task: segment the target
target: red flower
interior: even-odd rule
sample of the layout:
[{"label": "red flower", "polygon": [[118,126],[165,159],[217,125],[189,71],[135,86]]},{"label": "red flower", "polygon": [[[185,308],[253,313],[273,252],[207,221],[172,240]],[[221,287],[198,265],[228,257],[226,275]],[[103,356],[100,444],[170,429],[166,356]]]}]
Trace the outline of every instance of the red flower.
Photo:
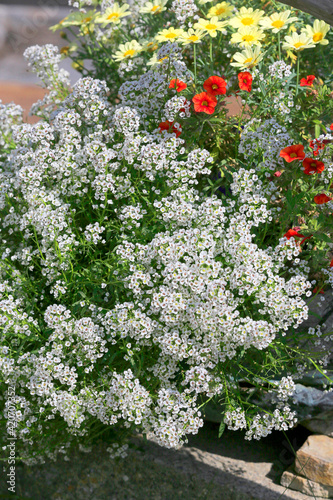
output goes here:
[{"label": "red flower", "polygon": [[333,122],[330,126],[330,130],[333,130]]},{"label": "red flower", "polygon": [[198,112],[203,112],[209,114],[213,114],[217,103],[216,97],[212,96],[205,92],[202,92],[202,93],[195,95],[192,100],[194,104],[194,110]]},{"label": "red flower", "polygon": [[160,123],[158,128],[160,129],[160,133],[162,133],[163,130],[167,130],[169,133],[173,133],[177,135],[175,136],[178,137],[181,135],[182,130],[179,124],[177,124],[178,126],[177,128],[174,124],[174,122],[165,121]]},{"label": "red flower", "polygon": [[241,72],[238,74],[239,86],[241,90],[244,90],[250,92],[252,89],[252,83],[253,79],[250,73],[248,72]]},{"label": "red flower", "polygon": [[214,96],[219,95],[226,94],[226,85],[227,85],[226,81],[222,78],[218,76],[211,76],[204,82],[203,87],[209,95]]},{"label": "red flower", "polygon": [[276,173],[275,171],[273,175],[276,177],[280,177],[282,174],[282,172],[280,171],[276,171]]},{"label": "red flower", "polygon": [[169,85],[169,89],[174,88],[176,87],[176,91],[179,92],[187,88],[187,84],[184,82],[178,79],[172,79]]},{"label": "red flower", "polygon": [[315,173],[321,173],[325,168],[324,163],[320,161],[309,158],[305,158],[302,163],[302,164],[304,168],[304,173],[308,175],[311,175]]},{"label": "red flower", "polygon": [[309,75],[305,78],[302,78],[300,81],[300,86],[312,86],[314,81],[316,77],[313,75]]},{"label": "red flower", "polygon": [[299,228],[298,227],[290,229],[283,235],[289,240],[292,237],[303,237],[305,236],[299,233],[298,232]]},{"label": "red flower", "polygon": [[333,258],[332,261],[330,263],[330,267],[333,267]]},{"label": "red flower", "polygon": [[303,238],[300,243],[300,245],[302,245],[304,241],[312,237],[312,235],[307,236],[301,235],[303,234],[298,233],[299,227],[295,227],[293,228],[288,230],[284,235],[288,240],[292,237],[296,238],[298,237]]},{"label": "red flower", "polygon": [[324,294],[324,292],[321,288],[318,292],[318,290],[316,286],[313,291],[313,294],[320,293],[320,294]]},{"label": "red flower", "polygon": [[325,148],[325,143],[324,141],[322,142],[317,139],[313,139],[315,140],[310,141],[309,146],[313,151],[314,156],[317,156],[319,153],[319,151]]},{"label": "red flower", "polygon": [[314,197],[314,202],[319,205],[322,204],[324,204],[333,199],[325,194],[319,194]]},{"label": "red flower", "polygon": [[305,158],[304,147],[303,145],[300,144],[296,145],[288,146],[280,151],[280,157],[284,158],[286,162],[290,163],[291,162],[295,160],[302,160]]}]

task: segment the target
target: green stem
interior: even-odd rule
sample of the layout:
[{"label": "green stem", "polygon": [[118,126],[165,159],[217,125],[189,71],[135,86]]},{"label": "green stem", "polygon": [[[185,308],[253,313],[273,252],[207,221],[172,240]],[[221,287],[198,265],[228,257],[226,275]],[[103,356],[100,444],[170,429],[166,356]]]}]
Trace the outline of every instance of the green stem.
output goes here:
[{"label": "green stem", "polygon": [[212,37],[210,37],[210,55],[211,67],[212,72],[213,70],[213,60],[212,45]]},{"label": "green stem", "polygon": [[299,81],[299,71],[300,59],[300,55],[298,55],[297,58],[297,75],[296,92],[296,97],[298,93]]},{"label": "green stem", "polygon": [[281,49],[280,34],[280,30],[278,33],[278,52],[279,60],[281,60]]},{"label": "green stem", "polygon": [[193,43],[193,47],[194,61],[194,68],[195,84],[195,88],[197,84],[197,69],[196,52],[196,47],[195,43]]}]

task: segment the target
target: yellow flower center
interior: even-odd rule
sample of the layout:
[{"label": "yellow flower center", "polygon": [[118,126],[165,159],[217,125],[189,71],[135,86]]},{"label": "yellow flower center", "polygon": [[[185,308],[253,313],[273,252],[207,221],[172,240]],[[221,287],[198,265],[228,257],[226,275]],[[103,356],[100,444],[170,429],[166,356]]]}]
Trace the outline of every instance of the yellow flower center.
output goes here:
[{"label": "yellow flower center", "polygon": [[310,166],[312,167],[316,167],[316,163],[311,163]]},{"label": "yellow flower center", "polygon": [[199,37],[195,35],[191,35],[189,38],[189,40],[191,40],[193,42],[197,41],[199,38]]},{"label": "yellow flower center", "polygon": [[290,157],[295,158],[293,157],[297,157],[297,153],[292,153],[291,152]]},{"label": "yellow flower center", "polygon": [[153,6],[151,10],[153,12],[157,12],[161,10],[161,6],[156,6],[158,5],[154,6]]},{"label": "yellow flower center", "polygon": [[321,41],[323,38],[323,34],[320,32],[316,33],[313,36],[313,41],[316,42]]},{"label": "yellow flower center", "polygon": [[242,38],[243,41],[245,42],[249,42],[254,40],[254,36],[252,35],[244,35]]},{"label": "yellow flower center", "polygon": [[177,34],[173,33],[169,33],[165,35],[165,38],[169,38],[172,39],[177,37]]},{"label": "yellow flower center", "polygon": [[69,46],[65,46],[60,49],[60,53],[63,54],[67,55],[69,51]]},{"label": "yellow flower center", "polygon": [[113,14],[109,14],[107,17],[108,20],[110,20],[114,18],[119,18],[120,16],[120,14],[118,13],[111,13]]},{"label": "yellow flower center", "polygon": [[87,17],[82,20],[83,23],[87,23],[91,21],[92,17]]},{"label": "yellow flower center", "polygon": [[218,88],[218,85],[217,84],[213,84],[212,87],[213,91],[214,90]]},{"label": "yellow flower center", "polygon": [[226,10],[225,8],[221,7],[217,8],[215,10],[216,15],[218,16],[223,14]]},{"label": "yellow flower center", "polygon": [[254,23],[254,19],[250,17],[246,17],[248,18],[243,18],[241,21],[242,24],[246,26],[250,25]]},{"label": "yellow flower center", "polygon": [[276,28],[282,28],[280,27],[284,26],[285,22],[281,20],[277,20],[273,22],[272,21],[272,26]]},{"label": "yellow flower center", "polygon": [[253,58],[251,56],[249,59],[248,57],[245,61],[244,59],[244,64],[246,64],[252,62]]},{"label": "yellow flower center", "polygon": [[130,49],[125,52],[123,54],[124,57],[130,57],[134,55],[135,54],[135,50],[131,49]]},{"label": "yellow flower center", "polygon": [[208,30],[216,30],[217,26],[218,25],[212,24],[208,24],[204,27]]},{"label": "yellow flower center", "polygon": [[161,63],[163,60],[168,59],[168,56],[166,56],[162,58],[157,61]]},{"label": "yellow flower center", "polygon": [[202,104],[204,106],[208,106],[208,102],[207,101],[203,101]]},{"label": "yellow flower center", "polygon": [[300,42],[296,42],[294,45],[295,48],[297,49],[305,45],[305,43]]}]

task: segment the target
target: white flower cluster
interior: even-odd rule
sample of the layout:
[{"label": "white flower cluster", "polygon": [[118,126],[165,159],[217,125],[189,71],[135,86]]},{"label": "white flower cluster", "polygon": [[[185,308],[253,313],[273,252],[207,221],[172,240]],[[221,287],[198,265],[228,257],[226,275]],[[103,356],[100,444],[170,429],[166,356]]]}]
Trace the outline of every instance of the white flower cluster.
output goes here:
[{"label": "white flower cluster", "polygon": [[286,64],[283,60],[279,60],[274,63],[268,67],[268,69],[270,74],[273,78],[277,78],[281,80],[285,80],[285,81],[290,77],[291,73],[291,66]]},{"label": "white flower cluster", "polygon": [[199,18],[199,16],[197,16],[198,8],[193,0],[173,0],[171,7],[171,10],[175,13],[176,17],[180,24],[180,28],[186,28],[186,22],[188,19],[195,20]]},{"label": "white flower cluster", "polygon": [[95,222],[97,223],[87,225],[84,234],[87,241],[92,242],[96,245],[99,241],[100,242],[104,244],[106,241],[102,238],[101,234],[105,231],[105,227],[104,226],[100,226],[98,222]]},{"label": "white flower cluster", "polygon": [[183,96],[174,96],[166,102],[164,109],[165,117],[162,117],[162,121],[164,118],[173,122],[178,115],[181,118],[187,118],[191,116],[190,109],[191,103]]},{"label": "white flower cluster", "polygon": [[289,399],[288,398],[292,397],[295,391],[296,387],[292,377],[288,376],[289,377],[283,377],[280,381],[278,385],[278,390],[277,388],[278,393],[277,396],[280,401],[286,401]]},{"label": "white flower cluster", "polygon": [[[138,428],[150,434],[163,446],[178,447],[203,424],[199,408],[200,398],[221,393],[229,382],[221,379],[221,365],[236,361],[239,350],[264,350],[291,327],[296,327],[307,318],[308,309],[303,297],[311,285],[295,263],[293,274],[289,270],[289,261],[300,252],[294,239],[282,238],[275,248],[260,249],[253,228],[272,219],[266,200],[273,192],[263,186],[254,170],[239,169],[234,175],[232,190],[238,201],[202,196],[196,189],[198,175],[208,175],[213,160],[206,149],[187,150],[184,140],[142,129],[142,116],[136,100],[115,110],[107,101],[107,88],[104,82],[85,78],[77,83],[50,122],[15,127],[14,134],[18,146],[1,168],[11,173],[4,184],[1,254],[5,255],[2,273],[11,279],[9,284],[1,285],[1,323],[4,336],[28,336],[35,339],[36,349],[19,354],[11,348],[0,350],[0,370],[4,380],[15,380],[21,387],[23,397],[30,402],[31,413],[21,422],[19,434],[22,438],[34,429],[40,433],[57,418],[65,421],[70,436],[84,436],[93,417],[105,425],[120,425],[126,429]],[[31,299],[25,284],[26,272],[38,277],[41,296]],[[90,245],[100,242],[104,233],[114,235],[107,245],[93,251]],[[24,296],[31,309],[45,311],[38,318],[23,312]],[[283,426],[278,413],[264,428]],[[260,419],[256,428],[248,431],[255,438],[260,435]],[[96,285],[92,293],[83,283],[90,279],[89,286]],[[84,261],[82,275],[76,263]],[[73,293],[76,299],[72,311],[70,303]]]},{"label": "white flower cluster", "polygon": [[282,169],[284,165],[283,160],[280,156],[280,150],[293,142],[285,127],[280,125],[274,118],[262,122],[256,119],[249,122],[245,127],[242,133],[239,147],[239,151],[247,159],[255,158],[256,169],[260,170],[264,168],[266,170],[277,170],[280,166]]},{"label": "white flower cluster", "polygon": [[22,107],[13,103],[5,104],[4,105],[0,99],[0,149],[5,146],[12,133],[13,126],[17,125],[22,123],[23,115],[23,111]]},{"label": "white flower cluster", "polygon": [[44,85],[49,91],[42,100],[38,100],[31,109],[29,113],[48,118],[56,105],[60,104],[64,96],[69,92],[70,86],[70,82],[69,73],[59,66],[61,58],[58,47],[50,44],[42,46],[37,45],[28,47],[23,54],[28,64],[29,70],[36,74],[42,81]]},{"label": "white flower cluster", "polygon": [[259,439],[268,435],[274,430],[287,430],[295,425],[297,421],[295,412],[291,412],[289,406],[285,406],[280,409],[275,409],[272,415],[268,413],[264,414],[258,414],[254,417],[253,421],[249,424],[246,422],[245,413],[241,408],[226,412],[224,418],[224,422],[230,430],[247,429],[245,436],[245,439],[249,440],[254,439],[259,440]]},{"label": "white flower cluster", "polygon": [[122,84],[119,90],[119,95],[122,102],[121,106],[125,107],[127,106],[137,110],[144,123],[146,118],[150,116],[160,119],[160,113],[164,106],[164,97],[169,85],[171,79],[178,78],[186,83],[191,81],[191,76],[185,64],[182,60],[181,50],[176,43],[167,42],[160,48],[156,57],[156,65],[137,79],[129,80]]}]

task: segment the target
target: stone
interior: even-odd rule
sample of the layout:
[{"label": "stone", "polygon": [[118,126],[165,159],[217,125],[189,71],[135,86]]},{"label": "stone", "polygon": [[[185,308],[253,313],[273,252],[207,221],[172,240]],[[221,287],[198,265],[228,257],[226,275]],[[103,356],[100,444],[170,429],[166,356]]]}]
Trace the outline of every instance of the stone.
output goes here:
[{"label": "stone", "polygon": [[303,426],[312,432],[329,436],[329,437],[333,437],[333,410],[329,410],[321,413],[317,415],[313,418],[305,420],[300,422],[302,426]]},{"label": "stone", "polygon": [[289,489],[292,489],[314,497],[329,498],[333,498],[333,486],[322,485],[319,483],[310,480],[304,477],[295,474],[293,467],[291,466],[283,473],[280,482],[281,485]]},{"label": "stone", "polygon": [[301,384],[296,384],[295,392],[292,398],[296,405],[300,405],[298,404],[304,405],[310,408],[312,407],[316,407],[324,411],[333,409],[333,392],[325,392],[314,387],[307,387]]},{"label": "stone", "polygon": [[333,486],[333,438],[322,435],[310,435],[301,448],[296,452],[295,472],[305,477],[310,480],[320,483],[322,485]]}]

